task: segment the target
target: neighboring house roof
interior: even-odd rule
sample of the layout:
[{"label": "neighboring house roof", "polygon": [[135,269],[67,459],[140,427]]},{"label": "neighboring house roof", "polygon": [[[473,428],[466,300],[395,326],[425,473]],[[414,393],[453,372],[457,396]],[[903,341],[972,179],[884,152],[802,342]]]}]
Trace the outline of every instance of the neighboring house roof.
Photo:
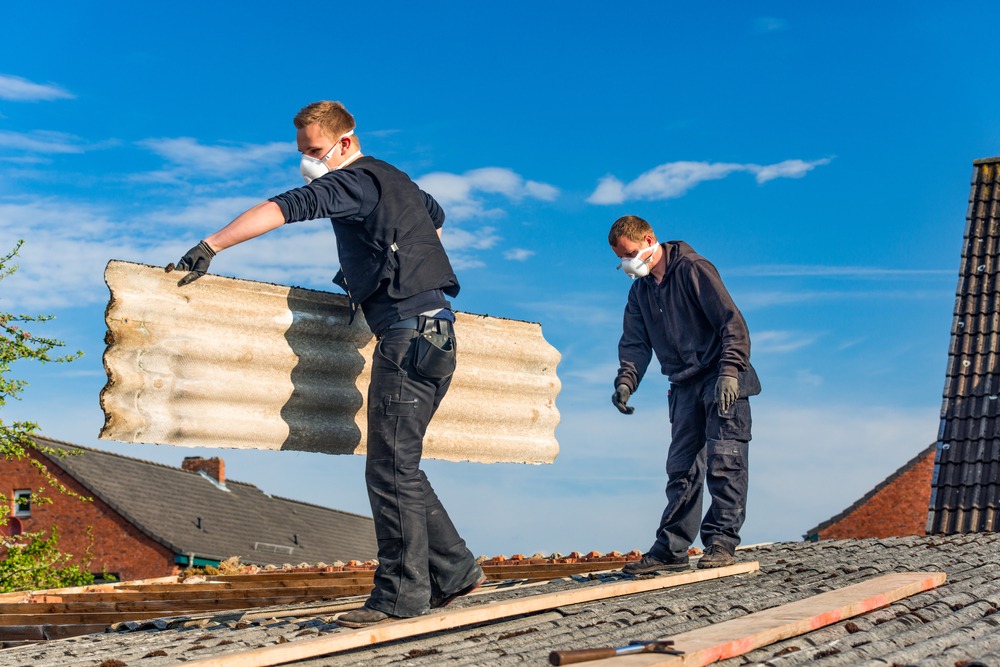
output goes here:
[{"label": "neighboring house roof", "polygon": [[[785,665],[961,665],[974,659],[990,665],[1000,664],[1000,534],[981,534],[769,544],[738,551],[738,561],[760,561],[759,572],[563,607],[420,636],[295,662],[300,667],[396,666],[404,663],[409,667],[545,664],[549,651],[627,645],[631,640],[666,638],[895,572],[944,570],[948,578],[944,585],[858,616],[716,663],[722,667],[752,664]],[[235,623],[231,614],[200,625],[157,630],[155,624],[142,624],[141,631],[93,635],[10,649],[0,652],[5,664],[70,667],[89,667],[110,656],[125,664],[159,667],[197,659],[227,656],[259,647],[292,642],[340,631],[326,612],[321,615],[262,614]],[[492,602],[584,586],[601,586],[600,581],[561,581],[518,587],[458,599],[449,609],[478,607]]]},{"label": "neighboring house roof", "polygon": [[[895,526],[903,523],[921,526],[919,530],[894,535],[922,533],[928,505],[929,488],[926,484],[926,476],[917,477],[923,484],[899,486],[896,484],[919,466],[936,451],[937,443],[932,443],[909,461],[898,469],[877,485],[863,497],[841,512],[807,531],[803,538],[807,540],[827,539],[825,533],[858,512],[867,508],[872,501],[880,494],[891,489],[895,492],[889,502],[871,506],[875,516],[868,518],[879,522],[878,526],[851,526],[848,531],[871,530],[891,525]],[[889,516],[891,513],[917,514],[909,521],[902,520],[910,517]],[[850,537],[871,537],[879,535],[851,533]],[[846,537],[844,534],[833,537]]]},{"label": "neighboring house roof", "polygon": [[80,455],[47,458],[151,538],[179,554],[210,560],[222,560],[236,555],[246,563],[267,564],[373,559],[378,554],[372,518],[266,494],[253,484],[227,480],[221,485],[209,475],[102,451],[36,437],[38,442],[58,450],[80,450]]},{"label": "neighboring house roof", "polygon": [[1000,367],[997,360],[1000,349],[1000,157],[975,161],[969,203],[941,412],[941,421],[927,527],[927,532],[948,534],[997,530],[1000,526],[997,515],[1000,502]]}]

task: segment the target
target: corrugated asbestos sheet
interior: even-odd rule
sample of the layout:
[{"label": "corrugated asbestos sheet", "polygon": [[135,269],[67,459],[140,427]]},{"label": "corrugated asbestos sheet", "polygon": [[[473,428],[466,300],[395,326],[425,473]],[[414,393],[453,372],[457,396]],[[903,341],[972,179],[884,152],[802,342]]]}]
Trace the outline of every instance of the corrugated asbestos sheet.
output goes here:
[{"label": "corrugated asbestos sheet", "polygon": [[[351,325],[346,297],[329,293],[208,275],[182,289],[177,286],[178,275],[159,268],[112,260],[104,273],[111,295],[106,315],[108,330],[104,360],[108,381],[100,396],[106,420],[100,438],[132,442],[228,448],[313,451],[331,454],[365,454],[366,398],[370,371],[368,363],[376,342],[360,314]],[[544,340],[539,324],[457,312],[458,366],[452,385],[425,437],[424,457],[457,461],[551,463],[559,452],[554,432],[560,418],[555,402],[561,387],[556,371],[561,354]]]},{"label": "corrugated asbestos sheet", "polygon": [[929,533],[950,534],[999,530],[998,509],[1000,502],[1000,369],[997,352],[1000,347],[1000,157],[975,161],[974,167],[946,375],[927,529]]}]

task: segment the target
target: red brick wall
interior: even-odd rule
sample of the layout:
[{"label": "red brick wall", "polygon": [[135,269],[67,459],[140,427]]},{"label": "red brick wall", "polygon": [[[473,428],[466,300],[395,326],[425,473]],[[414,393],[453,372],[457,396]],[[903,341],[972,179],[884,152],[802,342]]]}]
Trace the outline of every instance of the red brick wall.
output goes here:
[{"label": "red brick wall", "polygon": [[818,539],[879,538],[925,534],[930,499],[935,450],[932,449],[907,470],[875,494],[872,498],[840,520],[820,531]]},{"label": "red brick wall", "polygon": [[[84,502],[48,487],[43,493],[52,500],[52,504],[32,504],[30,517],[19,517],[24,532],[48,531],[55,524],[59,533],[58,547],[62,552],[73,554],[77,563],[89,547],[93,556],[89,570],[95,573],[105,571],[118,574],[123,581],[165,576],[178,573],[179,569],[174,565],[172,552],[142,533],[119,514],[97,498],[90,502]],[[31,463],[27,460],[13,461],[0,458],[0,491],[7,496],[12,507],[14,490],[29,489],[36,491],[42,486],[49,486]],[[47,459],[41,458],[56,478],[67,487],[84,496],[92,496],[89,492]],[[93,544],[87,533],[87,527],[93,527]]]}]

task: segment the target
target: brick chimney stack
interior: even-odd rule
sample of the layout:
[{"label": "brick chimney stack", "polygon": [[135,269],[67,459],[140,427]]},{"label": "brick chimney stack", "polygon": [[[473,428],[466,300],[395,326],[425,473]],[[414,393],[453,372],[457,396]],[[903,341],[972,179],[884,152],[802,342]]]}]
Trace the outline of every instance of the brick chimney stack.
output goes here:
[{"label": "brick chimney stack", "polygon": [[185,457],[182,463],[182,469],[187,471],[194,472],[204,471],[207,474],[215,479],[221,484],[225,484],[225,465],[223,459],[216,457],[206,459],[202,457],[195,456],[193,457]]}]

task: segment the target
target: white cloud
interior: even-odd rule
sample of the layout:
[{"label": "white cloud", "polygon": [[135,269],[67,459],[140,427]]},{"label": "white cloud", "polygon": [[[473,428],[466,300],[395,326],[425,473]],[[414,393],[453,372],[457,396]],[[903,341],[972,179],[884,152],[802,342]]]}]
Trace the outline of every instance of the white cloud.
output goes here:
[{"label": "white cloud", "polygon": [[513,261],[524,261],[535,254],[535,251],[521,248],[514,248],[504,252],[504,258]]},{"label": "white cloud", "polygon": [[48,131],[36,131],[28,133],[22,133],[10,131],[0,131],[0,148],[12,149],[16,150],[46,154],[70,154],[83,153],[87,148],[79,137],[60,132]]},{"label": "white cloud", "polygon": [[165,171],[146,176],[151,179],[169,181],[178,176],[206,176],[210,177],[229,176],[244,169],[246,164],[276,164],[296,151],[294,146],[287,142],[275,142],[264,144],[205,145],[200,143],[195,138],[182,137],[174,138],[149,139],[138,142],[138,145],[151,151],[168,161],[173,166]]},{"label": "white cloud", "polygon": [[5,280],[3,299],[6,308],[40,309],[91,304],[106,301],[108,294],[102,280],[104,265],[114,256],[127,256],[135,252],[135,242],[126,234],[118,234],[119,225],[103,211],[94,208],[62,206],[55,202],[43,200],[26,204],[14,203],[0,203],[0,247],[5,252],[13,248],[18,238],[26,241],[15,262],[20,268],[17,273]]},{"label": "white cloud", "polygon": [[73,99],[75,96],[56,84],[39,84],[17,76],[0,74],[0,99],[25,102],[46,101],[60,99]]},{"label": "white cloud", "polygon": [[758,184],[779,178],[800,178],[817,166],[829,163],[829,158],[810,162],[799,160],[787,160],[776,164],[763,166],[754,164],[696,162],[692,161],[679,161],[660,165],[642,174],[631,182],[626,184],[613,175],[604,176],[586,202],[593,204],[618,204],[632,200],[657,200],[681,197],[701,182],[723,179],[735,172],[746,172],[755,174]]},{"label": "white cloud", "polygon": [[598,185],[594,192],[585,201],[594,204],[615,204],[624,202],[626,199],[625,184],[612,175],[606,175],[599,180]]},{"label": "white cloud", "polygon": [[775,330],[766,330],[753,333],[751,338],[752,344],[752,351],[754,355],[774,353],[786,353],[795,351],[813,344],[820,336],[815,334],[803,334],[798,332]]},{"label": "white cloud", "polygon": [[[175,209],[166,209],[151,212],[150,218],[157,220],[158,224],[168,225],[172,228],[188,228],[196,230],[201,230],[203,234],[214,232],[243,212],[261,202],[260,198],[252,197],[220,197],[218,198],[202,198],[188,202],[183,208]],[[170,234],[176,233],[171,230]],[[328,225],[324,226],[329,229]]]},{"label": "white cloud", "polygon": [[825,158],[808,162],[797,159],[788,160],[771,165],[765,166],[748,165],[747,169],[756,175],[757,182],[761,184],[779,178],[801,178],[815,167],[830,164],[830,159]]},{"label": "white cloud", "polygon": [[548,201],[556,199],[559,193],[558,189],[548,184],[527,180],[508,168],[486,167],[459,174],[444,172],[433,172],[416,179],[417,184],[436,199],[444,208],[449,219],[458,222],[475,218],[492,218],[505,214],[502,209],[489,206],[482,195],[501,195],[510,201],[517,203],[526,198]]},{"label": "white cloud", "polygon": [[955,275],[955,271],[948,269],[889,269],[878,267],[853,266],[805,265],[754,265],[728,269],[726,273],[732,276],[777,277],[846,277],[850,278],[897,277],[909,277],[925,275]]},{"label": "white cloud", "polygon": [[856,291],[838,290],[801,290],[787,291],[783,290],[763,291],[741,291],[736,299],[742,310],[746,311],[757,308],[805,303],[812,303],[824,301],[873,299],[878,300],[906,300],[935,299],[940,297],[940,292],[932,290],[860,290]]},{"label": "white cloud", "polygon": [[882,406],[841,404],[810,408],[769,402],[763,393],[754,406],[754,439],[751,444],[751,486],[747,528],[769,539],[795,539],[807,530],[845,509],[935,440],[940,419],[935,406],[905,409]]},{"label": "white cloud", "polygon": [[448,252],[449,259],[455,271],[485,267],[485,262],[477,257],[475,251],[491,250],[500,240],[494,227],[482,227],[473,231],[446,224],[442,232],[442,242]]},{"label": "white cloud", "polygon": [[[227,198],[218,200],[202,199],[183,209],[146,212],[135,218],[120,218],[100,208],[80,203],[54,200],[22,201],[0,201],[0,250],[8,252],[19,238],[26,241],[15,263],[21,268],[3,284],[2,296],[4,307],[36,310],[106,303],[109,295],[102,277],[107,262],[113,258],[162,266],[176,260],[208,232],[217,230],[245,207],[248,200]],[[285,226],[259,239],[228,249],[213,261],[211,272],[255,280],[337,291],[331,282],[338,265],[334,235],[328,224],[321,220]]]}]

